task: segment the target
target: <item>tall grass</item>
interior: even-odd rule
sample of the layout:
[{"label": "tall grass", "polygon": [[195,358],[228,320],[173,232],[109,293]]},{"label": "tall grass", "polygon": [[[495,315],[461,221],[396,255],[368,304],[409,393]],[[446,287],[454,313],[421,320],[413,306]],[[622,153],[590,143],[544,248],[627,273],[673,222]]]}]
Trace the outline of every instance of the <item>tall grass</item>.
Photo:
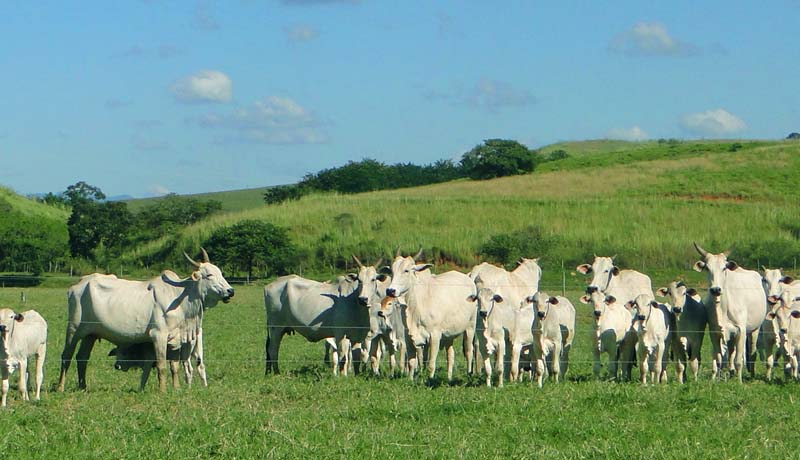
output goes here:
[{"label": "tall grass", "polygon": [[[351,195],[314,195],[289,203],[218,215],[192,226],[181,233],[144,246],[126,256],[132,259],[161,250],[170,240],[179,248],[196,248],[218,227],[230,225],[244,219],[261,219],[289,228],[294,241],[309,252],[308,268],[338,270],[351,253],[367,257],[392,254],[397,246],[408,253],[422,246],[443,263],[466,268],[478,261],[479,247],[493,235],[512,232],[533,225],[554,241],[553,253],[558,260],[546,260],[542,263],[574,263],[584,261],[595,253],[618,254],[622,263],[637,267],[684,268],[695,259],[691,241],[697,241],[714,251],[736,245],[742,250],[757,248],[762,253],[740,252],[739,257],[748,262],[777,265],[797,258],[800,252],[795,230],[800,212],[800,195],[792,171],[800,170],[800,147],[792,144],[748,144],[742,149],[731,153],[726,143],[678,145],[677,159],[665,154],[643,156],[633,163],[615,164],[608,158],[599,158],[597,168],[575,163],[569,169],[486,181],[459,181],[416,188]],[[668,153],[677,147],[657,144],[649,148]]]}]

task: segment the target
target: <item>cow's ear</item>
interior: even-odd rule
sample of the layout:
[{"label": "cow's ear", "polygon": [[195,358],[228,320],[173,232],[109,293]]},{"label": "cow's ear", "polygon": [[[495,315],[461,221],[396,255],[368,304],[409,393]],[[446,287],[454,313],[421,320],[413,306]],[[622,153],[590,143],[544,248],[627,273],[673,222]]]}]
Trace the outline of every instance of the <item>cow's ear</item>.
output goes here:
[{"label": "cow's ear", "polygon": [[[589,304],[591,299],[588,295],[584,295],[579,298],[579,301],[584,304]],[[530,300],[531,298],[531,304],[532,302],[532,297],[529,297]]]},{"label": "cow's ear", "polygon": [[391,275],[392,273],[391,267],[389,266],[383,266],[377,271],[380,273],[387,275]]},{"label": "cow's ear", "polygon": [[468,303],[469,302],[475,302],[477,299],[478,298],[477,295],[473,294],[469,295],[467,298]]},{"label": "cow's ear", "polygon": [[636,306],[635,302],[631,301],[629,301],[624,304],[624,305],[626,309],[631,310],[635,308]]},{"label": "cow's ear", "polygon": [[611,270],[611,272],[614,276],[618,276],[620,271],[618,267],[617,266],[613,266]]},{"label": "cow's ear", "polygon": [[493,300],[498,303],[502,303],[504,300],[502,296],[498,294],[496,294],[493,296]]},{"label": "cow's ear", "polygon": [[726,264],[726,268],[731,271],[735,271],[738,267],[738,264],[734,261],[729,260]]},{"label": "cow's ear", "polygon": [[199,271],[199,270],[192,272],[191,276],[192,280],[197,281],[198,281],[201,279],[201,275]]},{"label": "cow's ear", "polygon": [[348,279],[352,281],[356,281],[358,279],[358,275],[355,273],[348,273],[347,275]]},{"label": "cow's ear", "polygon": [[614,296],[610,295],[609,295],[605,297],[605,302],[609,304],[612,304],[616,302],[616,298]]},{"label": "cow's ear", "polygon": [[653,300],[650,302],[650,306],[656,308],[660,307],[659,306],[659,303],[657,301]]},{"label": "cow's ear", "polygon": [[427,264],[419,264],[415,265],[414,269],[416,272],[420,272],[433,267],[433,264],[425,263]]},{"label": "cow's ear", "polygon": [[668,288],[664,287],[662,287],[658,289],[657,288],[656,293],[657,295],[662,297],[666,297],[669,295],[669,291]]},{"label": "cow's ear", "polygon": [[591,265],[587,264],[582,264],[576,267],[576,271],[585,275],[591,273],[592,269]]},{"label": "cow's ear", "polygon": [[378,281],[383,282],[387,279],[387,275],[382,273],[380,273],[376,278]]},{"label": "cow's ear", "polygon": [[[532,304],[534,301],[534,296],[528,296],[526,297],[525,298],[525,302],[529,304]],[[580,298],[583,299],[583,297]],[[585,295],[584,297],[586,297]]]},{"label": "cow's ear", "polygon": [[703,270],[706,266],[705,262],[701,261],[694,262],[693,269],[698,272],[702,272]]},{"label": "cow's ear", "polygon": [[117,356],[117,348],[114,348],[109,351],[108,356]]},{"label": "cow's ear", "polygon": [[790,284],[794,282],[794,280],[791,276],[785,275],[787,276],[782,277],[780,281],[782,283],[786,284]]},{"label": "cow's ear", "polygon": [[766,317],[768,320],[772,320],[775,319],[776,315],[773,311],[771,311],[767,313]]},{"label": "cow's ear", "polygon": [[553,305],[557,305],[559,302],[557,298],[553,296],[549,298],[548,302]]},{"label": "cow's ear", "polygon": [[21,322],[24,320],[24,316],[20,313],[16,313],[14,318],[17,322]]},{"label": "cow's ear", "polygon": [[693,288],[689,288],[685,293],[691,297],[695,297],[693,296],[697,295],[697,291]]},{"label": "cow's ear", "polygon": [[791,316],[796,319],[800,318],[800,311],[796,310],[794,310],[791,312]]}]

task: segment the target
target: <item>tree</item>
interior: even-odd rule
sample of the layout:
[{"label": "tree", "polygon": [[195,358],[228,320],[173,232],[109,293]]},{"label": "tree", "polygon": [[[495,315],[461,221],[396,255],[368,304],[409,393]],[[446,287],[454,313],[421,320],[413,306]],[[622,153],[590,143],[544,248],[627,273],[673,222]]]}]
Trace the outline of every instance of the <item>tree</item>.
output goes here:
[{"label": "tree", "polygon": [[98,187],[90,185],[83,181],[80,181],[72,185],[68,186],[63,195],[71,206],[74,206],[79,203],[90,201],[102,201],[106,199],[106,195]]},{"label": "tree", "polygon": [[523,174],[533,171],[541,160],[538,154],[518,142],[513,140],[490,139],[477,146],[462,156],[461,165],[467,175],[473,179],[488,179],[505,176]]},{"label": "tree", "polygon": [[76,256],[94,259],[94,250],[101,245],[112,255],[120,253],[127,243],[132,227],[133,217],[124,202],[116,202],[100,203],[93,201],[77,201],[68,220],[69,244],[71,253]]},{"label": "tree", "polygon": [[265,276],[286,274],[290,272],[297,260],[297,250],[291,242],[286,229],[258,220],[243,220],[234,225],[218,229],[202,244],[208,251],[214,254],[217,265],[247,272],[250,278],[257,269]]}]

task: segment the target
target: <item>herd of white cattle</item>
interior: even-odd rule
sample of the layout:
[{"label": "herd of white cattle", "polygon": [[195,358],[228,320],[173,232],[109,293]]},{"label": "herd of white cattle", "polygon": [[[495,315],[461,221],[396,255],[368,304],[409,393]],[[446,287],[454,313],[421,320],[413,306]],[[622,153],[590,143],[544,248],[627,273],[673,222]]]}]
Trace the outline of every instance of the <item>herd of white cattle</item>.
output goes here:
[{"label": "herd of white cattle", "polygon": [[[513,272],[484,262],[465,274],[455,271],[432,275],[430,264],[416,263],[422,254],[404,257],[398,252],[390,266],[366,266],[353,256],[360,270],[327,283],[290,275],[279,278],[264,288],[267,327],[266,372],[278,372],[279,351],[283,335],[294,332],[313,342],[325,340],[334,374],[351,372],[358,350],[368,354],[372,371],[379,375],[381,356],[388,353],[391,373],[401,372],[413,379],[419,366],[426,362],[430,379],[435,376],[438,351],[447,352],[447,378],[452,380],[455,357],[454,340],[462,336],[468,372],[473,373],[482,359],[487,386],[521,380],[526,372],[542,386],[545,378],[563,379],[569,368],[569,357],[575,334],[576,311],[569,299],[539,291],[542,272],[536,259],[521,259]],[[713,254],[694,243],[701,257],[693,269],[708,272],[709,290],[703,298],[680,281],[654,291],[648,275],[614,266],[613,257],[595,257],[592,264],[579,265],[576,271],[593,277],[580,301],[593,307],[594,375],[600,379],[602,354],[606,354],[609,378],[630,380],[633,367],[638,364],[641,382],[666,382],[669,357],[674,361],[677,381],[685,382],[687,364],[695,381],[698,377],[700,354],[707,327],[712,344],[712,375],[715,380],[726,369],[741,382],[744,366],[753,375],[757,353],[766,363],[767,379],[771,379],[774,365],[783,357],[785,373],[798,380],[800,349],[800,283],[776,269],[746,270],[728,258],[729,251]],[[184,280],[170,270],[148,281],[132,281],[97,273],[85,276],[68,290],[68,317],[58,390],[64,391],[67,373],[77,347],[78,386],[86,389],[86,369],[94,343],[101,338],[115,344],[116,369],[142,368],[141,390],[145,387],[151,368],[156,367],[161,392],[167,389],[166,369],[169,362],[173,386],[178,387],[181,366],[187,382],[191,384],[195,363],[203,385],[207,385],[203,351],[203,310],[230,301],[235,292],[202,248],[202,262],[186,257],[196,269]],[[10,373],[19,368],[19,386],[23,399],[28,400],[27,360],[36,355],[35,399],[40,399],[48,323],[34,310],[18,313],[6,308],[0,310],[0,371],[2,375],[2,406],[6,406]],[[656,295],[668,299],[664,303],[656,301]]]}]

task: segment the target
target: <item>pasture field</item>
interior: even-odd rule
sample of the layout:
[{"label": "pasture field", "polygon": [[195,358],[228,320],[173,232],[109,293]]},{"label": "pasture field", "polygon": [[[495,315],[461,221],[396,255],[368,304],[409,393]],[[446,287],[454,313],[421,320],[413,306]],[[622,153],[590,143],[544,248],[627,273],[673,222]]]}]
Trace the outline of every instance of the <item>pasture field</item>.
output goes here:
[{"label": "pasture field", "polygon": [[[0,412],[0,449],[6,457],[42,459],[101,458],[129,459],[150,458],[192,459],[201,458],[490,458],[579,459],[635,458],[660,459],[711,458],[787,458],[800,449],[797,433],[800,384],[783,381],[780,371],[775,383],[765,382],[763,363],[757,362],[758,377],[741,385],[732,381],[709,382],[708,340],[699,383],[642,386],[637,383],[594,382],[591,376],[591,314],[589,308],[577,302],[584,280],[571,278],[567,293],[579,312],[568,382],[539,389],[527,382],[499,388],[484,388],[482,378],[466,376],[464,359],[459,352],[454,383],[363,375],[334,378],[322,362],[323,345],[306,343],[300,336],[286,336],[281,351],[281,375],[264,375],[265,319],[261,285],[237,286],[233,302],[208,310],[204,324],[209,387],[195,386],[159,394],[154,374],[145,392],[138,393],[139,372],[116,372],[106,354],[112,346],[106,342],[97,343],[88,370],[89,391],[78,391],[75,364],[70,370],[66,393],[53,392],[58,375],[66,321],[65,287],[26,288],[27,304],[20,309],[20,288],[0,288],[0,305],[19,310],[36,308],[50,323],[44,399],[29,403],[20,400],[13,375],[8,409]],[[560,294],[560,273],[546,272],[542,290]],[[654,276],[654,288],[684,273],[674,270]],[[444,361],[440,353],[439,376],[444,374]]]},{"label": "pasture field", "polygon": [[711,251],[721,251],[736,243],[736,261],[746,265],[796,266],[800,231],[800,190],[796,186],[795,172],[800,170],[800,144],[785,142],[753,142],[738,144],[715,142],[687,142],[676,145],[644,143],[630,150],[594,153],[545,164],[532,174],[482,181],[463,180],[414,188],[349,195],[324,194],[308,196],[293,202],[215,215],[176,234],[143,245],[123,256],[128,261],[142,260],[174,247],[193,251],[217,229],[247,219],[263,220],[288,228],[293,241],[318,265],[326,265],[328,274],[354,253],[364,260],[392,254],[398,245],[407,253],[423,247],[438,261],[464,268],[480,262],[477,253],[489,237],[532,227],[538,229],[546,240],[539,255],[546,270],[585,261],[594,253],[618,254],[620,265],[647,271],[652,268],[688,268],[695,256],[691,241],[697,241]]}]

